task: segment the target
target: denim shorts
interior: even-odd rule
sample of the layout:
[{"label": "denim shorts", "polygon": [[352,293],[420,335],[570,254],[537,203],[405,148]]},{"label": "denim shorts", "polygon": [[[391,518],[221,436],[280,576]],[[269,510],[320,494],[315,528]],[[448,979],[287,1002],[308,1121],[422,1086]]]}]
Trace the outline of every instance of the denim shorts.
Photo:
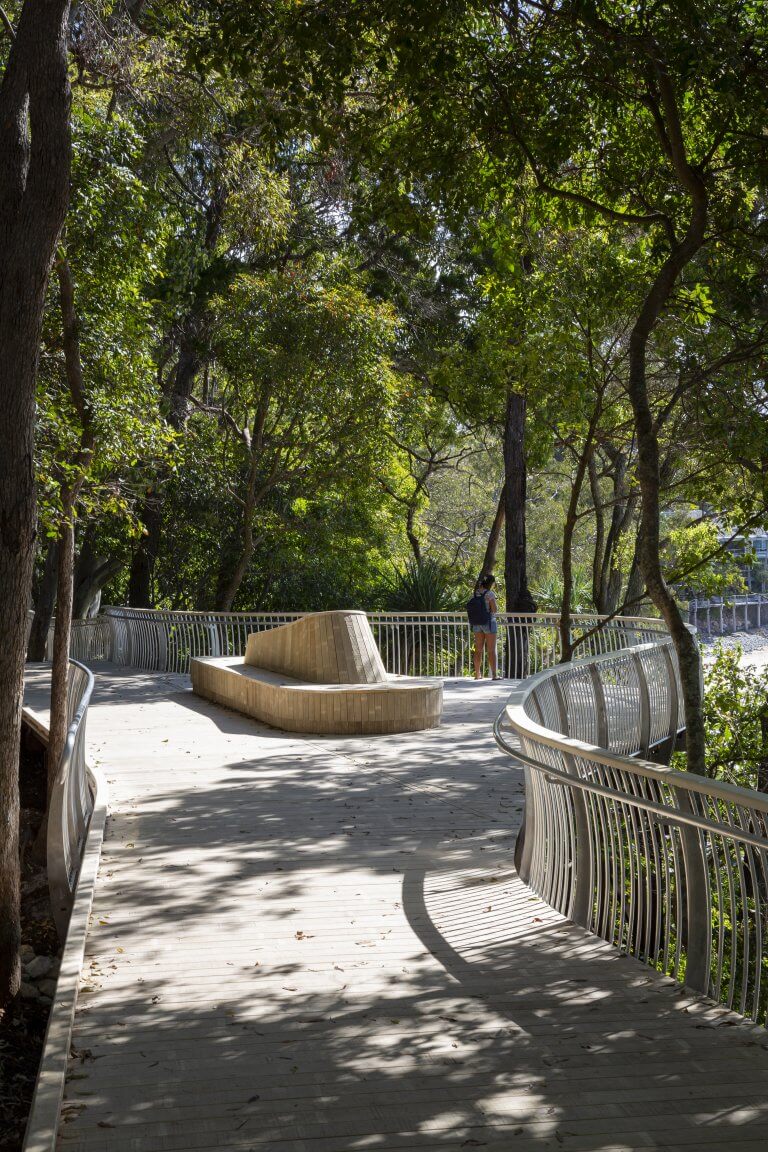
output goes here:
[{"label": "denim shorts", "polygon": [[497,635],[497,620],[493,617],[488,624],[476,625],[471,625],[473,633],[478,634],[490,634]]}]

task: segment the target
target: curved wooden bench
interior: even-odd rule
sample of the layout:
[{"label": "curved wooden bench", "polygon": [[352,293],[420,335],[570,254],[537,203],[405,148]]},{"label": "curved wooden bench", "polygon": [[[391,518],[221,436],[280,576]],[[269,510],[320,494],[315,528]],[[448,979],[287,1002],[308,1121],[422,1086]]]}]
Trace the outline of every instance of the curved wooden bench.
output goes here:
[{"label": "curved wooden bench", "polygon": [[421,730],[439,725],[442,708],[442,681],[387,675],[364,612],[344,610],[311,614],[298,621],[248,636],[245,658],[196,658],[191,661],[192,682],[195,693],[281,729],[299,732],[347,734],[390,733]]},{"label": "curved wooden bench", "polygon": [[442,681],[390,676],[383,683],[339,684],[315,684],[247,665],[241,657],[230,658],[196,658],[191,661],[192,685],[197,694],[278,728],[303,733],[368,734],[416,731],[439,726],[442,709]]}]

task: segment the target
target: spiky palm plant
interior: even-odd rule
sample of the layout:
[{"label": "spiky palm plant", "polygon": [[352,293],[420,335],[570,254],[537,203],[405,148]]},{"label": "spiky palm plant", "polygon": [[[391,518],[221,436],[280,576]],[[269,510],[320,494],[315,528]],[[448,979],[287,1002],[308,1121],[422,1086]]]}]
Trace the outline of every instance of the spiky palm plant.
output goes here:
[{"label": "spiky palm plant", "polygon": [[412,557],[402,568],[396,568],[386,587],[385,602],[388,609],[392,611],[415,612],[428,612],[451,611],[459,608],[461,598],[448,569],[433,558],[427,558],[417,561]]}]

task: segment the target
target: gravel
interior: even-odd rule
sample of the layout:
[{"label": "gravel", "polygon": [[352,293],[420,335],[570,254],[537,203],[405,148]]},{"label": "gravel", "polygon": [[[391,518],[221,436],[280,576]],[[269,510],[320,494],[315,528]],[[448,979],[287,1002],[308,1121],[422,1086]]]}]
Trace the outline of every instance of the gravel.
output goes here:
[{"label": "gravel", "polygon": [[721,644],[724,649],[731,650],[740,646],[743,654],[740,662],[742,666],[749,666],[756,669],[768,667],[768,629],[759,629],[748,632],[738,632],[719,637],[708,638],[700,637],[700,642],[705,663],[713,658],[716,644]]},{"label": "gravel", "polygon": [[760,629],[748,632],[735,632],[721,637],[701,638],[701,646],[705,653],[711,651],[716,644],[720,644],[726,649],[731,649],[740,646],[745,653],[756,651],[768,647],[768,629]]}]

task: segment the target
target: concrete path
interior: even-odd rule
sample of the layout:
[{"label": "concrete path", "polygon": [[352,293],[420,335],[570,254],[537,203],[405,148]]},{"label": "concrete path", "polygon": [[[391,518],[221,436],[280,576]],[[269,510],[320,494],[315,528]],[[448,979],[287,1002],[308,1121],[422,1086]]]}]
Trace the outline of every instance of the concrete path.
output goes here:
[{"label": "concrete path", "polygon": [[297,738],[271,730],[194,697],[182,678],[103,671],[89,716],[89,751],[111,781],[111,808],[79,1001],[59,1148],[68,1152],[248,1152],[333,1152],[479,1148],[509,1152],[541,1150],[759,1149],[767,1140],[768,1038],[723,1011],[691,999],[673,984],[582,933],[539,902],[516,878],[511,855],[522,806],[522,772],[493,745],[490,728],[510,685],[448,682],[444,726],[435,732],[363,739]]}]

